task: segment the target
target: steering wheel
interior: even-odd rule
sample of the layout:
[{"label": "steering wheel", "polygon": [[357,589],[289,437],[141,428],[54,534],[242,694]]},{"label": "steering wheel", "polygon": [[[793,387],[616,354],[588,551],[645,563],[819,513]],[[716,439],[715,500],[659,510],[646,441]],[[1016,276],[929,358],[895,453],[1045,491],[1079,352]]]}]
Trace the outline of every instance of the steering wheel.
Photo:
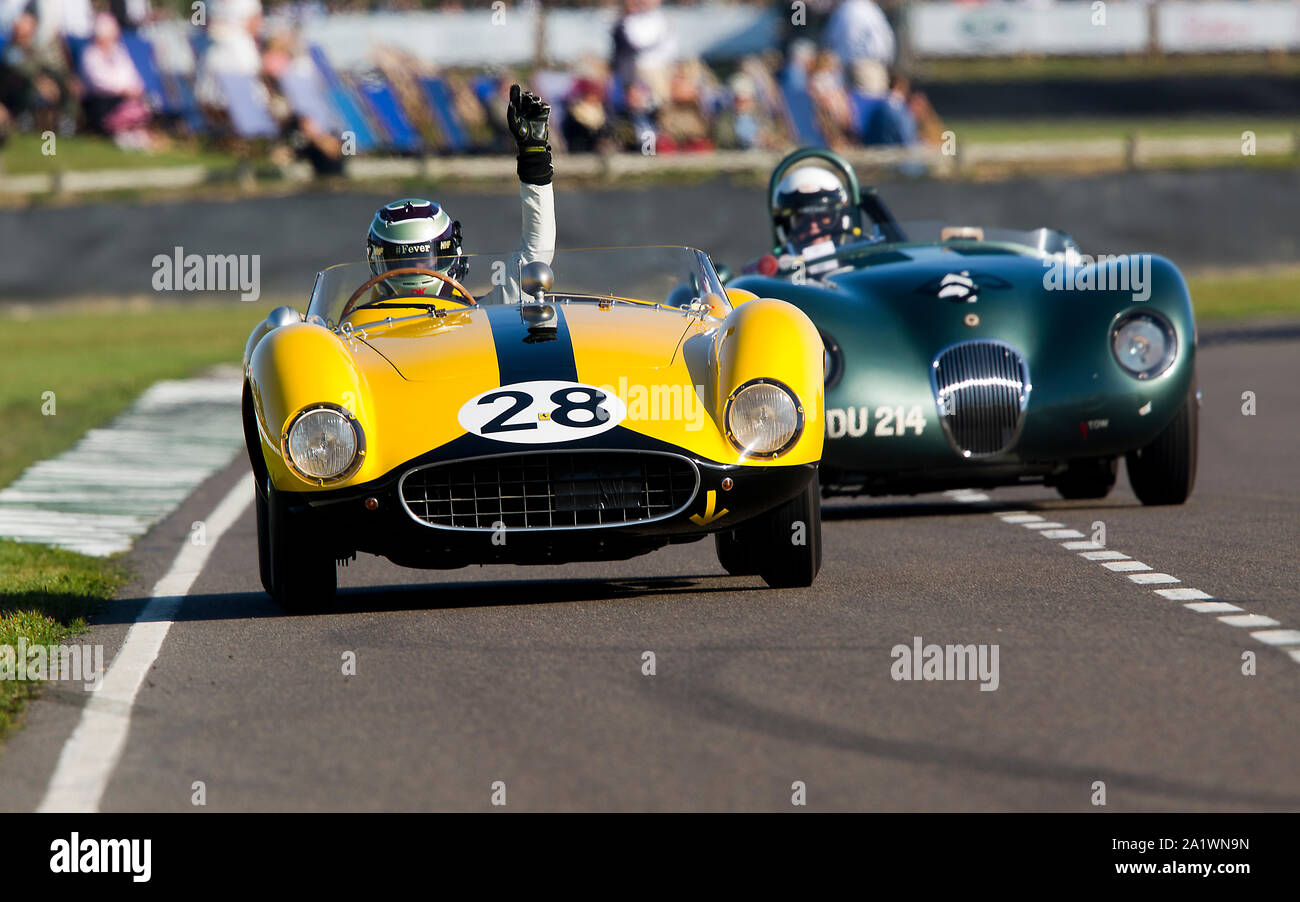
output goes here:
[{"label": "steering wheel", "polygon": [[450,276],[437,271],[418,267],[405,267],[391,270],[375,275],[359,287],[351,296],[345,304],[338,318],[340,322],[349,314],[360,297],[380,282],[395,276],[412,275],[423,275],[433,277],[447,284],[466,299],[470,306],[477,306],[477,300],[456,280]]}]

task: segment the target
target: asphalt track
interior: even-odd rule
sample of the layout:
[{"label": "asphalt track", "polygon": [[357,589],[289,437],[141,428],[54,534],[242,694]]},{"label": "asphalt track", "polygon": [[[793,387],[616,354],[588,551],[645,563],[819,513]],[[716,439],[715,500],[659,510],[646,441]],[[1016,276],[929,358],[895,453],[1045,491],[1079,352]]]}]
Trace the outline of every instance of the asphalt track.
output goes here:
[{"label": "asphalt track", "polygon": [[[1111,547],[1224,601],[1300,629],[1296,558],[1300,482],[1294,477],[1300,342],[1218,343],[1202,350],[1201,477],[1187,506],[1144,509],[1122,484],[1103,502],[1063,502],[1050,490],[1032,487],[992,491],[988,502],[962,502],[940,495],[827,504],[824,571],[810,590],[776,591],[721,573],[710,543],[677,546],[627,563],[532,569],[497,567],[425,574],[364,557],[342,572],[338,611],[312,617],[284,617],[257,585],[254,521],[249,509],[213,548],[136,699],[124,752],[108,782],[102,810],[191,810],[192,783],[206,783],[208,810],[491,810],[492,783],[505,781],[508,810],[791,810],[791,783],[805,782],[809,810],[1092,810],[1093,782],[1106,782],[1107,810],[1298,810],[1300,663],[1210,613],[1197,613],[1023,526],[1000,520],[994,510],[1028,510],[1085,533],[1103,520]],[[31,811],[39,803],[86,693],[55,688],[30,707],[26,725],[0,752],[0,808]],[[209,481],[131,553],[139,576],[90,635],[112,653],[191,530],[248,471],[242,459]],[[1000,686],[982,693],[976,683],[892,680],[890,649],[917,636],[926,642],[999,645]],[[1257,392],[1258,415],[1242,416],[1241,393]],[[341,675],[343,652],[357,654],[357,675]],[[1245,650],[1257,653],[1257,674],[1240,671]],[[646,650],[657,655],[657,675],[640,672]]]}]

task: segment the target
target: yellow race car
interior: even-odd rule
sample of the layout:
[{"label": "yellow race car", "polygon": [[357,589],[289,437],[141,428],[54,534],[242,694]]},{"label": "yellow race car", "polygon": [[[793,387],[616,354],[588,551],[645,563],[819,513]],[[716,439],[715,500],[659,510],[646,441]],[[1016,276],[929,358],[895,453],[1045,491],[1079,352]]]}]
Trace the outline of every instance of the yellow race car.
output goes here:
[{"label": "yellow race car", "polygon": [[289,307],[278,308],[250,334],[244,357],[244,430],[255,482],[261,582],[288,611],[317,610],[334,597],[336,565],[362,551],[419,569],[494,563],[532,564],[624,559],[715,534],[720,562],[732,574],[758,574],[772,587],[810,586],[821,566],[820,501],[817,470],[823,444],[823,345],[811,321],[791,304],[722,287],[707,255],[683,246],[556,251],[527,264],[517,255],[463,255],[452,270],[405,268],[373,273],[366,263],[338,265],[318,273],[306,317]]}]

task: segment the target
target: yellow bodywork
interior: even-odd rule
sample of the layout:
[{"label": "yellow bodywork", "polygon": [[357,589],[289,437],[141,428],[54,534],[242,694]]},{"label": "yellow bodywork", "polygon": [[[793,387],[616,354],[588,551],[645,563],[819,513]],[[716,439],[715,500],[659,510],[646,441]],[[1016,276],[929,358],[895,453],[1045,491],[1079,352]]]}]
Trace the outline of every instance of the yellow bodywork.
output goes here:
[{"label": "yellow bodywork", "polygon": [[[284,491],[330,490],[375,480],[409,461],[466,434],[457,416],[466,400],[500,386],[496,343],[484,309],[445,303],[445,316],[395,317],[392,322],[372,308],[349,317],[353,335],[337,334],[317,324],[298,322],[272,329],[261,323],[249,339],[244,362],[264,458],[273,484]],[[729,311],[724,319],[625,304],[570,303],[563,307],[579,381],[617,394],[629,408],[620,426],[681,448],[686,454],[718,462],[767,467],[807,464],[820,460],[823,442],[823,353],[820,335],[806,315],[790,304],[774,299],[753,299]],[[805,422],[800,437],[787,452],[772,460],[748,459],[726,438],[723,417],[730,393],[755,378],[776,379],[793,391],[801,403]],[[353,413],[364,434],[364,459],[347,478],[322,484],[298,475],[283,460],[283,441],[288,424],[302,409],[324,403],[336,405]],[[503,454],[521,447],[501,444]],[[533,379],[556,378],[541,371]]]}]

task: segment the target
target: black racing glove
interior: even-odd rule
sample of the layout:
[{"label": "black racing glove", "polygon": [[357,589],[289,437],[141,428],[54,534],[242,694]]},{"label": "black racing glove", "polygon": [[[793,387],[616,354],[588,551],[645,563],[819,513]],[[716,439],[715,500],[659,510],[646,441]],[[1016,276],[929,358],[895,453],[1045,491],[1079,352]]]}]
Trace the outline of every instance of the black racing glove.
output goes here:
[{"label": "black racing glove", "polygon": [[551,183],[554,173],[549,137],[548,122],[551,107],[531,92],[522,92],[518,84],[511,86],[509,107],[507,111],[507,123],[518,147],[517,170],[520,181],[528,184],[546,185]]}]

